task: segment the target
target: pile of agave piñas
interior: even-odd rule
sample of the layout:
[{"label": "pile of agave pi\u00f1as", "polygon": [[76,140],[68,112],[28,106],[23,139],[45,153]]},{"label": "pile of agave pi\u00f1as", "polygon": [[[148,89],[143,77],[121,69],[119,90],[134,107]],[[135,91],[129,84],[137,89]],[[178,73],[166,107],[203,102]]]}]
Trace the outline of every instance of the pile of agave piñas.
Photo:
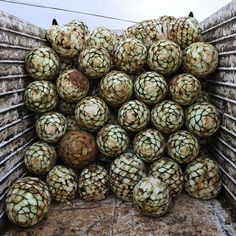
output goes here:
[{"label": "pile of agave pi\u00f1as", "polygon": [[215,70],[218,64],[218,53],[213,46],[203,41],[199,25],[195,18],[188,16],[177,19],[169,16],[164,16],[157,19],[140,22],[128,28],[119,36],[108,28],[100,27],[90,32],[84,22],[74,21],[62,26],[52,25],[45,35],[49,46],[35,48],[27,54],[25,59],[26,69],[34,81],[27,86],[24,96],[25,103],[30,110],[36,113],[35,125],[38,141],[34,143],[26,150],[24,159],[26,167],[33,176],[20,179],[10,187],[6,197],[6,213],[11,221],[21,226],[28,227],[40,222],[48,212],[51,200],[58,202],[67,202],[79,197],[86,201],[105,200],[110,190],[116,196],[124,201],[132,201],[143,214],[156,217],[165,214],[183,189],[191,196],[200,199],[213,199],[221,190],[221,176],[217,164],[204,152],[203,147],[210,136],[216,132],[219,127],[219,112],[209,101],[207,93],[203,89],[204,79]]}]

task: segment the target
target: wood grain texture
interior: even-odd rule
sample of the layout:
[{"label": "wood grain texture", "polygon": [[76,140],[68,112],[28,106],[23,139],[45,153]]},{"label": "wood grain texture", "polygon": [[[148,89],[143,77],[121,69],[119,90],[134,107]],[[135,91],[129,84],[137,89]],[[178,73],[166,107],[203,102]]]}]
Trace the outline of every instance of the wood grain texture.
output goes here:
[{"label": "wood grain texture", "polygon": [[2,218],[3,212],[3,199],[8,188],[14,181],[26,173],[26,170],[23,164],[23,157],[25,150],[35,139],[34,122],[32,114],[26,107],[24,104],[23,96],[25,87],[31,82],[31,80],[24,68],[24,60],[26,53],[30,51],[31,48],[45,44],[45,30],[24,21],[1,11],[0,12],[0,134],[0,201],[0,219]]},{"label": "wood grain texture", "polygon": [[204,32],[203,36],[205,41],[212,43],[219,51],[219,67],[216,72],[206,79],[207,84],[206,87],[211,96],[211,102],[217,106],[221,114],[221,126],[215,137],[211,141],[209,150],[211,154],[219,163],[223,176],[223,181],[225,189],[231,197],[232,201],[236,205],[236,148],[236,1],[234,0],[214,14],[210,16],[201,23]]}]

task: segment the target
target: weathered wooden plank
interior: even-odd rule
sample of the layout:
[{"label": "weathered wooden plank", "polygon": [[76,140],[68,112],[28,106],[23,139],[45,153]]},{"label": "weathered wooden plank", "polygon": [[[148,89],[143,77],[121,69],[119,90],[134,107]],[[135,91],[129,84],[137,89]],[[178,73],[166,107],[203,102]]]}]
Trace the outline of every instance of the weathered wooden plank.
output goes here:
[{"label": "weathered wooden plank", "polygon": [[16,33],[18,32],[12,32],[4,31],[4,29],[2,28],[0,28],[0,33],[1,31],[0,38],[0,43],[2,44],[15,45],[23,47],[29,47],[31,48],[39,46],[45,43],[45,41],[35,39],[27,36],[28,35],[21,35]]},{"label": "weathered wooden plank", "polygon": [[232,100],[236,101],[236,97],[235,88],[234,86],[227,86],[214,83],[208,83],[208,87],[207,88],[210,93],[225,97],[227,100],[227,98]]},{"label": "weathered wooden plank", "polygon": [[26,143],[34,137],[35,137],[35,131],[33,127],[30,127],[23,132],[18,135],[15,136],[11,141],[7,143],[3,146],[0,149],[0,160],[6,156],[11,154],[11,152],[13,152]]},{"label": "weathered wooden plank", "polygon": [[0,128],[1,128],[21,118],[30,114],[33,114],[26,108],[25,104],[24,106],[17,107],[16,109],[9,110],[5,112],[1,113],[0,114]]},{"label": "weathered wooden plank", "polygon": [[1,94],[6,93],[12,91],[16,91],[21,89],[25,89],[30,82],[32,82],[32,79],[29,77],[19,77],[21,78],[7,79],[0,79],[0,97],[1,95]]},{"label": "weathered wooden plank", "polygon": [[209,75],[209,79],[216,81],[222,82],[226,82],[235,83],[236,85],[236,71],[220,71],[218,70],[210,76]]},{"label": "weathered wooden plank", "polygon": [[19,32],[23,32],[26,34],[32,35],[40,38],[44,38],[45,34],[45,30],[23,20],[14,16],[10,15],[9,14],[2,11],[0,11],[0,26],[5,28],[14,30]]},{"label": "weathered wooden plank", "polygon": [[210,96],[210,100],[221,112],[231,115],[232,117],[236,117],[236,107],[234,103],[228,100],[224,97],[218,95],[214,93],[211,93]]},{"label": "weathered wooden plank", "polygon": [[221,38],[210,41],[207,40],[207,36],[206,34],[204,38],[205,40],[205,41],[209,42],[213,45],[215,46],[218,51],[218,52],[222,53],[220,52],[225,52],[234,51],[236,47],[236,35],[234,34],[235,35],[230,35],[226,37]]},{"label": "weathered wooden plank", "polygon": [[3,110],[7,109],[16,105],[20,104],[24,102],[24,92],[20,91],[22,92],[17,92],[12,94],[8,94],[6,95],[0,96],[0,113]]},{"label": "weathered wooden plank", "polygon": [[206,31],[203,35],[204,38],[206,38],[206,36],[208,41],[212,41],[219,38],[226,37],[230,35],[232,35],[236,33],[236,26],[235,28],[236,21],[236,17],[234,16],[230,19],[228,19],[227,23],[223,24],[225,25],[221,25],[218,27],[214,27],[211,29],[206,29],[207,33]]},{"label": "weathered wooden plank", "polygon": [[[233,0],[225,6],[220,9],[219,10],[208,17],[202,22],[201,21],[201,26],[206,33],[209,34],[210,30],[215,26],[224,28],[225,23],[227,23],[229,19],[235,17],[236,13],[236,1],[234,0]],[[220,26],[217,26],[218,25]],[[206,31],[207,30],[209,31]]]},{"label": "weathered wooden plank", "polygon": [[20,122],[6,128],[2,130],[1,129],[0,144],[0,148],[2,143],[3,144],[13,137],[15,137],[15,135],[19,134],[24,130],[30,127],[34,126],[34,119],[33,119],[30,117],[26,117],[26,119],[21,119]]},{"label": "weathered wooden plank", "polygon": [[[1,43],[0,45],[0,56],[1,60],[24,60],[25,56],[25,54],[29,51],[27,51],[24,49],[20,48],[18,49],[16,48],[2,47]],[[7,44],[6,46],[8,46]]]}]

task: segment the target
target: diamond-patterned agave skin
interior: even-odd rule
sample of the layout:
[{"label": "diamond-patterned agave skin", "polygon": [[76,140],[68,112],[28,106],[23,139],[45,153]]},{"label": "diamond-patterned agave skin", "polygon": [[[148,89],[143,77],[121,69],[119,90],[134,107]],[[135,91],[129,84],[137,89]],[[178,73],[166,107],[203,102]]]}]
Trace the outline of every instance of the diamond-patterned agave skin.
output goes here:
[{"label": "diamond-patterned agave skin", "polygon": [[181,65],[182,61],[182,53],[180,47],[175,43],[167,39],[162,39],[152,44],[148,51],[147,62],[147,63],[151,70],[160,73],[164,75],[168,75],[178,70]]},{"label": "diamond-patterned agave skin", "polygon": [[158,178],[153,178],[151,175],[150,177],[146,177],[140,180],[133,190],[133,200],[135,204],[142,214],[153,217],[158,217],[165,214],[169,209],[172,203],[171,198],[170,192],[167,184],[166,184]]},{"label": "diamond-patterned agave skin", "polygon": [[109,176],[107,170],[103,167],[99,165],[90,165],[82,171],[79,177],[78,182],[78,191],[80,198],[86,201],[93,201],[102,200],[106,198],[109,192]]},{"label": "diamond-patterned agave skin", "polygon": [[86,23],[82,21],[74,20],[73,20],[67,24],[65,25],[72,25],[77,28],[77,29],[79,32],[80,30],[85,37],[88,33],[88,27]]},{"label": "diamond-patterned agave skin", "polygon": [[170,133],[174,132],[179,129],[180,129],[184,122],[184,112],[181,106],[177,103],[173,101],[167,100],[160,103],[156,104],[153,108],[151,112],[151,122],[154,127],[155,128],[159,131],[165,133]]},{"label": "diamond-patterned agave skin", "polygon": [[137,132],[147,127],[149,123],[150,117],[150,112],[148,108],[144,103],[137,100],[132,100],[123,104],[120,108],[118,112],[118,121],[121,126],[128,131]]},{"label": "diamond-patterned agave skin", "polygon": [[82,98],[86,96],[89,90],[89,82],[86,76],[79,71],[75,69],[71,69],[73,70],[68,70],[61,74],[58,78],[56,82],[56,87],[59,94],[63,99],[69,102],[77,102]]},{"label": "diamond-patterned agave skin", "polygon": [[220,125],[220,117],[218,109],[213,105],[209,103],[205,102],[201,102],[203,103],[196,103],[190,106],[185,112],[185,124],[188,130],[196,135],[200,137],[208,137],[215,133],[218,129]]},{"label": "diamond-patterned agave skin", "polygon": [[5,210],[9,219],[15,224],[19,225],[23,227],[30,227],[38,223],[43,220],[46,216],[47,212],[48,212],[51,201],[49,190],[47,186],[43,181],[38,178],[34,177],[26,177],[21,179],[20,179],[11,186],[8,191],[6,196],[5,203]]},{"label": "diamond-patterned agave skin", "polygon": [[66,60],[64,59],[65,60],[61,62],[61,64],[60,69],[58,74],[60,75],[61,74],[65,72],[66,70],[75,69],[76,66],[74,65],[73,61]]},{"label": "diamond-patterned agave skin", "polygon": [[200,95],[196,101],[194,102],[196,103],[200,103],[205,102],[209,103],[210,101],[209,95],[206,91],[202,90]]},{"label": "diamond-patterned agave skin", "polygon": [[67,132],[70,131],[76,130],[80,130],[81,129],[77,124],[77,122],[74,115],[71,115],[66,117],[67,123]]},{"label": "diamond-patterned agave skin", "polygon": [[197,138],[189,132],[187,131],[177,131],[177,132],[169,136],[167,143],[167,147],[168,155],[173,159],[179,163],[185,163],[183,164],[189,163],[195,159],[197,158],[199,151],[200,147]]},{"label": "diamond-patterned agave skin", "polygon": [[110,179],[110,186],[113,193],[119,198],[125,201],[129,201],[132,200],[133,189],[138,182],[144,177],[146,176],[146,169],[144,164],[142,160],[140,159],[134,154],[130,152],[129,152],[122,154],[115,159],[112,163],[110,169],[109,175]]},{"label": "diamond-patterned agave skin", "polygon": [[99,78],[103,76],[108,73],[111,67],[111,59],[108,52],[105,48],[98,46],[91,46],[86,48],[80,53],[80,55],[78,61],[80,69],[83,73],[91,78]]},{"label": "diamond-patterned agave skin", "polygon": [[60,56],[66,58],[72,58],[76,56],[82,49],[84,45],[85,41],[85,37],[82,31],[72,24],[70,25],[60,26],[54,27],[54,29],[51,33],[50,39],[52,47],[57,53]]},{"label": "diamond-patterned agave skin", "polygon": [[176,19],[174,16],[162,15],[164,16],[159,17],[156,21],[161,23],[166,37],[164,37],[169,39],[170,37],[170,32],[174,23],[175,23]]},{"label": "diamond-patterned agave skin", "polygon": [[141,74],[141,75],[137,77],[134,83],[134,92],[136,97],[141,101],[148,105],[153,105],[163,100],[165,97],[168,91],[168,87],[167,83],[165,79],[162,75],[155,72],[149,71],[151,72],[145,72]]},{"label": "diamond-patterned agave skin", "polygon": [[156,20],[159,22],[167,24],[173,24],[176,20],[177,19],[173,16],[164,15],[160,17]]},{"label": "diamond-patterned agave skin", "polygon": [[39,47],[35,48],[28,53],[25,58],[25,67],[30,76],[36,80],[50,80],[55,77],[58,73],[60,68],[60,60],[59,58],[53,49],[45,46],[41,46],[43,47]]},{"label": "diamond-patterned agave skin", "polygon": [[60,101],[59,99],[58,106],[58,111],[64,115],[73,115],[75,112],[76,102],[69,102],[63,99],[61,99]]},{"label": "diamond-patterned agave skin", "polygon": [[40,140],[50,143],[54,143],[58,142],[65,133],[67,128],[67,124],[66,119],[62,114],[55,112],[48,112],[43,115],[37,120],[35,125],[36,129],[36,133]]},{"label": "diamond-patterned agave skin", "polygon": [[24,100],[27,107],[29,109],[35,112],[41,112],[39,113],[47,112],[53,110],[56,106],[58,101],[58,97],[57,92],[55,87],[51,82],[47,81],[34,81],[29,84],[26,89],[24,95]]},{"label": "diamond-patterned agave skin", "polygon": [[128,38],[118,43],[115,48],[113,56],[113,60],[116,67],[120,70],[124,71],[125,73],[132,74],[136,72],[142,68],[146,62],[147,52],[147,50],[145,46],[140,41],[136,39]]},{"label": "diamond-patterned agave skin", "polygon": [[182,69],[188,73],[192,74],[197,77],[199,78],[203,78],[215,71],[218,65],[219,60],[218,53],[215,47],[212,45],[208,43],[202,42],[198,42],[192,44],[184,50],[183,55],[183,60]]},{"label": "diamond-patterned agave skin", "polygon": [[203,40],[202,37],[202,31],[196,19],[192,17],[182,17],[180,18],[179,18],[173,23],[169,38],[179,45],[182,48],[180,49],[184,49],[193,43],[198,42]]},{"label": "diamond-patterned agave skin", "polygon": [[174,77],[171,81],[169,85],[169,92],[172,99],[176,102],[183,106],[188,105],[190,105],[198,99],[201,94],[201,85],[200,81],[190,74],[179,74]]},{"label": "diamond-patterned agave skin", "polygon": [[56,201],[57,202],[67,202],[72,200],[76,197],[78,184],[77,183],[77,176],[74,170],[70,168],[60,165],[56,165],[48,174],[46,180],[47,184],[48,184],[52,199]]},{"label": "diamond-patterned agave skin", "polygon": [[163,31],[162,23],[159,22],[155,20],[147,20],[140,22],[135,24],[135,25],[129,27],[124,31],[123,36],[125,39],[130,38],[134,38],[139,40],[148,48],[155,42],[160,39],[165,38],[165,35]]},{"label": "diamond-patterned agave skin", "polygon": [[93,135],[85,131],[79,130],[77,131],[70,131],[65,134],[59,144],[59,155],[65,165],[75,169],[81,169],[87,166],[96,160],[97,156],[97,147],[95,139]]},{"label": "diamond-patterned agave skin", "polygon": [[149,176],[153,176],[154,178],[158,178],[166,184],[168,185],[172,199],[177,197],[179,195],[183,188],[184,184],[184,175],[181,168],[178,164],[178,163],[171,159],[164,157],[161,158],[151,163],[149,170]]},{"label": "diamond-patterned agave skin", "polygon": [[99,94],[109,105],[114,106],[118,106],[129,100],[131,98],[133,90],[133,83],[131,77],[124,73],[125,72],[117,71],[112,71],[103,77],[100,83],[99,88]]},{"label": "diamond-patterned agave skin", "polygon": [[97,27],[96,29],[91,32],[90,33],[87,38],[86,41],[87,45],[90,46],[100,46],[106,49],[110,55],[112,55],[115,47],[118,42],[118,38],[116,34],[110,30],[104,27]]},{"label": "diamond-patterned agave skin", "polygon": [[215,161],[209,158],[205,158],[201,159],[199,158],[188,165],[185,171],[185,189],[188,194],[193,197],[200,199],[211,199],[216,197],[220,191],[222,186],[221,176],[219,168]]},{"label": "diamond-patterned agave skin", "polygon": [[135,137],[133,143],[133,149],[137,156],[143,160],[147,162],[151,162],[161,157],[165,149],[165,142],[164,138],[160,132],[154,129],[146,129],[146,130],[139,132]]},{"label": "diamond-patterned agave skin", "polygon": [[109,124],[100,129],[100,130],[97,135],[97,144],[100,152],[104,155],[108,156],[115,157],[119,155],[124,152],[128,148],[129,138],[126,132],[123,128],[118,125]]},{"label": "diamond-patterned agave skin", "polygon": [[79,127],[81,127],[81,128],[89,131],[92,132],[99,130],[101,128],[106,124],[109,117],[109,109],[107,105],[101,98],[93,96],[91,96],[85,98],[78,102],[78,103],[75,110],[75,117],[78,123]]},{"label": "diamond-patterned agave skin", "polygon": [[27,150],[24,155],[24,162],[28,170],[33,173],[37,175],[44,175],[48,173],[54,166],[56,162],[57,156],[57,155],[53,146],[49,145],[48,143],[39,141],[31,145]]}]

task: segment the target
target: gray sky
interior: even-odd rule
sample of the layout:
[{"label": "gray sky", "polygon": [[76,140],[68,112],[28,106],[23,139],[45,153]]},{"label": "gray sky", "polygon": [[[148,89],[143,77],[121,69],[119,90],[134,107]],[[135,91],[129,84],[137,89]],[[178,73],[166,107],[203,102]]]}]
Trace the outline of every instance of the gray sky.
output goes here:
[{"label": "gray sky", "polygon": [[[220,8],[227,4],[231,0],[164,0],[160,1],[156,0],[76,0],[33,0],[21,0],[25,2],[49,6],[54,6],[60,8],[80,11],[127,19],[135,21],[139,21],[148,19],[157,18],[162,15],[172,15],[176,17],[185,16],[191,11],[193,11],[196,19],[201,21],[213,13]],[[16,5],[17,4],[5,3],[0,1],[0,10],[1,10],[24,19],[43,28],[47,28],[50,26],[52,18],[56,18],[61,25],[75,19],[82,20],[86,22],[91,30],[99,26],[104,26],[113,29],[122,29],[127,27],[133,23],[130,23],[106,19],[78,14],[45,9],[41,9],[32,7]]]}]

